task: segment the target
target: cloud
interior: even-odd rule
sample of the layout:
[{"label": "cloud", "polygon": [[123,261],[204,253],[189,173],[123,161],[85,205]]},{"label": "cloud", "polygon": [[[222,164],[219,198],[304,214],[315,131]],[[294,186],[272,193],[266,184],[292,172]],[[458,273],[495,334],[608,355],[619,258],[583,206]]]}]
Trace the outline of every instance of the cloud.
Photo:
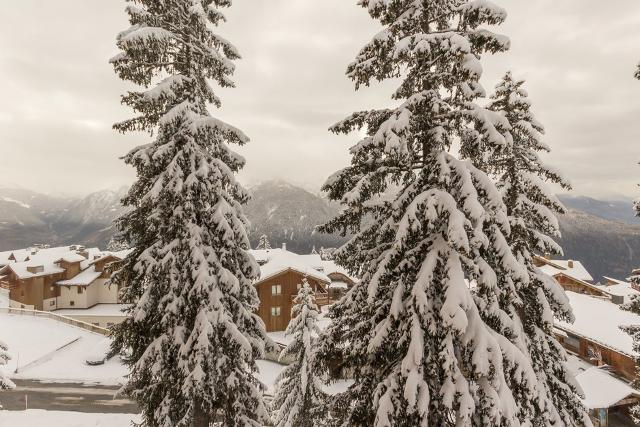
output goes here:
[{"label": "cloud", "polygon": [[[116,52],[115,35],[127,26],[124,1],[62,0],[51,2],[24,0],[0,6],[0,83],[4,101],[0,115],[0,152],[10,166],[0,168],[0,181],[9,181],[44,191],[80,193],[131,182],[134,174],[118,158],[149,137],[138,134],[122,136],[110,129],[110,125],[132,114],[119,103],[119,96],[131,86],[118,80],[107,61]],[[334,136],[326,128],[355,110],[389,106],[393,81],[357,91],[343,73],[358,51],[380,28],[354,0],[271,0],[267,1],[238,1],[226,12],[228,20],[218,31],[236,45],[244,58],[237,62],[236,89],[218,90],[224,106],[212,113],[244,130],[253,141],[239,150],[248,161],[240,179],[250,183],[276,177],[318,188],[328,175],[349,163],[348,148],[358,136]],[[484,83],[488,92],[507,68],[526,80],[536,114],[547,128],[547,140],[554,152],[547,159],[571,179],[578,194],[635,196],[639,179],[640,83],[631,77],[640,56],[640,4],[635,0],[620,0],[613,5],[593,0],[540,0],[532,2],[497,0],[509,13],[509,19],[499,30],[513,39],[511,52],[484,59]]]}]

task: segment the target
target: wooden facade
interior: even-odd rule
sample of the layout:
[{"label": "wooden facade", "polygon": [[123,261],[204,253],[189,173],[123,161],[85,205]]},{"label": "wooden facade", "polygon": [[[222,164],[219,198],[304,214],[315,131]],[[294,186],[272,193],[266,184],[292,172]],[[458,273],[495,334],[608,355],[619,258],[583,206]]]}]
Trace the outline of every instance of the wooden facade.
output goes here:
[{"label": "wooden facade", "polygon": [[604,290],[600,289],[596,286],[589,283],[566,275],[562,273],[559,273],[553,276],[556,281],[563,287],[565,291],[571,291],[577,293],[589,295],[593,296],[604,297],[609,298],[609,296]]},{"label": "wooden facade", "polygon": [[[266,279],[255,284],[260,301],[260,305],[257,312],[265,324],[267,332],[284,331],[291,320],[291,311],[293,304],[293,300],[298,292],[298,285],[302,283],[304,275],[297,271],[290,269],[275,276]],[[328,283],[325,283],[312,277],[307,276],[307,280],[316,293],[316,302],[320,307],[329,303],[327,288]]]},{"label": "wooden facade", "polygon": [[53,306],[45,305],[48,300],[55,300],[58,295],[58,290],[55,284],[57,281],[66,279],[65,273],[58,273],[49,275],[45,275],[24,279],[20,279],[11,269],[7,269],[8,273],[7,277],[3,279],[2,287],[9,290],[9,298],[25,306],[32,306],[37,310],[50,310],[55,309],[55,301]]},{"label": "wooden facade", "polygon": [[609,365],[614,373],[632,382],[636,377],[636,365],[632,356],[626,354],[591,340],[587,337],[577,335],[572,332],[560,329],[567,335],[557,334],[558,341],[568,350],[576,354],[581,358],[596,366]]}]

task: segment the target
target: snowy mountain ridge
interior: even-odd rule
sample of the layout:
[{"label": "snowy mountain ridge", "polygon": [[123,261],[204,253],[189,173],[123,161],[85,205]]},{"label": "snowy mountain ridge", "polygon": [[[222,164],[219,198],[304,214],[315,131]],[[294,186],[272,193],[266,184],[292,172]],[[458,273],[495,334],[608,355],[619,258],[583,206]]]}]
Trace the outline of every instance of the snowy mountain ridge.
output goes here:
[{"label": "snowy mountain ridge", "polygon": [[[39,243],[59,244],[74,243],[104,247],[114,233],[112,222],[124,211],[119,201],[128,189],[124,188],[99,191],[82,198],[58,198],[37,193],[30,190],[0,187],[0,250],[7,250]],[[587,197],[561,195],[560,199],[569,210],[559,218],[563,235],[561,241],[566,257],[583,261],[597,281],[604,275],[624,279],[632,269],[640,265],[640,220],[632,215],[632,201],[602,201]],[[290,250],[301,253],[309,253],[313,247],[338,247],[346,240],[340,236],[319,234],[315,228],[337,214],[341,207],[325,197],[284,181],[268,181],[249,187],[253,197],[244,210],[251,224],[249,230],[251,243],[254,247],[263,233],[267,235],[273,247],[280,247],[284,242]]]}]

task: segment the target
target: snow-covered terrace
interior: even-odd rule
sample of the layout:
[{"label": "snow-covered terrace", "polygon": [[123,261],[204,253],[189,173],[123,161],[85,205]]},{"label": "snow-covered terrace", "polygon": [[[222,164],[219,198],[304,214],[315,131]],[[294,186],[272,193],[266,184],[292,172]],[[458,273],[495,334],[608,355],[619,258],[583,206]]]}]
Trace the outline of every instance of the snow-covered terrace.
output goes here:
[{"label": "snow-covered terrace", "polygon": [[4,369],[11,377],[16,378],[66,382],[91,383],[114,385],[123,383],[127,370],[117,357],[99,366],[90,366],[85,363],[86,359],[95,352],[96,347],[104,348],[105,336],[47,318],[22,315],[17,315],[0,313],[0,334],[9,347],[9,352],[12,358]]}]

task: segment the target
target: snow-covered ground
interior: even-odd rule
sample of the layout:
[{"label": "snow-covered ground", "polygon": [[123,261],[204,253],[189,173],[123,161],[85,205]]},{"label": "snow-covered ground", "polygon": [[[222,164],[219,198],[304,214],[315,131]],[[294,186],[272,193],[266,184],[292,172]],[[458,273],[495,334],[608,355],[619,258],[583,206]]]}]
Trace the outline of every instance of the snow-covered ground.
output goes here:
[{"label": "snow-covered ground", "polygon": [[132,421],[139,422],[140,420],[137,415],[125,414],[111,414],[87,413],[35,410],[28,410],[26,411],[0,411],[0,426],[23,427],[43,426],[54,427],[130,427]]},{"label": "snow-covered ground", "polygon": [[[10,353],[13,358],[5,368],[12,378],[60,382],[89,383],[108,385],[123,384],[127,369],[117,357],[107,361],[104,365],[92,366],[86,364],[87,359],[96,360],[98,352],[104,352],[107,347],[103,336],[47,318],[4,314],[0,312],[0,338],[8,344]],[[272,394],[276,378],[284,366],[267,360],[259,360],[257,363],[260,370],[258,377],[267,387],[267,393]],[[14,372],[18,366],[18,373]]]},{"label": "snow-covered ground", "polygon": [[103,346],[105,338],[101,335],[47,318],[4,314],[0,313],[0,338],[7,343],[12,359],[5,368],[12,378],[33,379],[47,381],[93,383],[108,385],[122,384],[127,371],[118,358],[114,358],[99,366],[90,366],[85,363],[89,356],[95,358],[95,349]]}]

